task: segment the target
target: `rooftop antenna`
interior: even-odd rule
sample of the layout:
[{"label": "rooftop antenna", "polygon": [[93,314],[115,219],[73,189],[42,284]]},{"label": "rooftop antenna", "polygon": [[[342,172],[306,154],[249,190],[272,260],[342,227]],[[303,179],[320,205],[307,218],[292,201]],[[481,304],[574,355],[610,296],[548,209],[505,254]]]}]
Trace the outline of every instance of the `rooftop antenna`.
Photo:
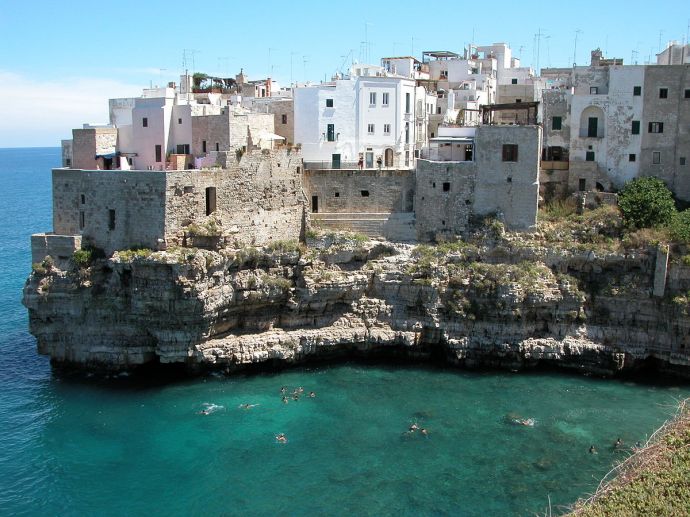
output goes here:
[{"label": "rooftop antenna", "polygon": [[411,55],[414,56],[414,36],[412,36],[411,39]]},{"label": "rooftop antenna", "polygon": [[580,29],[576,29],[575,32],[574,50],[573,57],[573,67],[577,66],[576,65],[576,59],[577,45],[578,37],[583,31]]},{"label": "rooftop antenna", "polygon": [[632,50],[631,55],[631,64],[635,64],[636,66],[637,62],[636,59],[639,53],[637,50]]},{"label": "rooftop antenna", "polygon": [[662,45],[662,36],[665,30],[661,29],[659,31],[659,46],[658,48],[660,53],[663,50]]},{"label": "rooftop antenna", "polygon": [[272,52],[274,49],[269,47],[268,50],[268,72],[267,77],[270,77],[272,72],[271,56]]},{"label": "rooftop antenna", "polygon": [[306,67],[308,60],[309,55],[303,55],[303,69],[304,79],[305,83],[307,81],[306,77],[307,77],[306,71]]},{"label": "rooftop antenna", "polygon": [[539,69],[540,49],[540,44],[542,36],[546,36],[542,32],[541,28],[539,28],[537,34],[535,34],[536,54],[536,60],[535,73],[538,77],[539,75]]},{"label": "rooftop antenna", "polygon": [[290,57],[290,73],[291,85],[293,85],[293,56],[299,54],[296,52],[292,52],[291,50]]},{"label": "rooftop antenna", "polygon": [[191,66],[193,74],[195,71],[195,54],[201,52],[196,49],[183,49],[183,67],[186,71],[188,68],[188,59],[187,55],[189,54],[191,57]]},{"label": "rooftop antenna", "polygon": [[547,66],[550,67],[551,67],[550,55],[550,47],[549,42],[548,40],[552,37],[547,35],[547,36],[543,37],[547,40],[547,45],[546,49],[547,55]]}]

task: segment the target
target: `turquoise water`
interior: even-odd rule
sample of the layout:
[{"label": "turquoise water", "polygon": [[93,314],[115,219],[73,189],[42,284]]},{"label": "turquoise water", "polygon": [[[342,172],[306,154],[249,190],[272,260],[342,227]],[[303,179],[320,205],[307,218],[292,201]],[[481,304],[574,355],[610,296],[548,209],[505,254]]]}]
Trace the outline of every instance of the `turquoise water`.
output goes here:
[{"label": "turquoise water", "polygon": [[[29,270],[29,233],[50,229],[50,167],[59,164],[59,149],[0,150],[0,170],[6,199],[0,212],[0,307],[0,515],[501,515],[533,515],[546,509],[549,496],[554,507],[566,504],[595,488],[599,480],[624,453],[610,447],[618,436],[628,445],[643,439],[672,414],[674,401],[690,395],[690,386],[609,381],[585,377],[550,374],[475,373],[422,367],[349,364],[229,378],[215,376],[174,382],[142,383],[129,379],[72,379],[52,375],[47,359],[36,356],[35,343],[27,331],[26,314],[19,302],[24,279]],[[305,388],[299,401],[281,402],[280,386]],[[405,433],[412,422],[429,430],[428,436]],[[511,424],[513,418],[534,418],[534,427]],[[276,443],[277,433],[286,433],[287,444]],[[237,407],[245,403],[259,404],[249,410]],[[587,452],[593,443],[599,451],[595,456]],[[208,415],[198,413],[208,407],[215,409]]]}]

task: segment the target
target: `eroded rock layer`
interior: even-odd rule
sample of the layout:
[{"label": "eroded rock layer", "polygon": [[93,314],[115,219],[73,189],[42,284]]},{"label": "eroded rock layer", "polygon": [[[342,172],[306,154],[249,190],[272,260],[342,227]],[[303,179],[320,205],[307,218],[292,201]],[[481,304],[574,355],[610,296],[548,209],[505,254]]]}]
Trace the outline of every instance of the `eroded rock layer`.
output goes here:
[{"label": "eroded rock layer", "polygon": [[191,367],[230,369],[255,364],[297,363],[312,358],[389,353],[407,357],[440,358],[462,366],[520,369],[545,364],[605,374],[637,368],[650,359],[663,368],[690,377],[690,320],[686,294],[690,267],[671,263],[668,289],[663,297],[653,297],[655,258],[653,251],[617,252],[570,251],[521,246],[517,243],[481,247],[459,243],[434,247],[371,242],[320,242],[311,248],[283,247],[216,251],[182,248],[140,256],[118,253],[84,267],[62,270],[51,267],[33,272],[24,289],[24,302],[30,313],[30,330],[37,337],[39,351],[59,363],[118,370],[150,363],[180,363]]}]

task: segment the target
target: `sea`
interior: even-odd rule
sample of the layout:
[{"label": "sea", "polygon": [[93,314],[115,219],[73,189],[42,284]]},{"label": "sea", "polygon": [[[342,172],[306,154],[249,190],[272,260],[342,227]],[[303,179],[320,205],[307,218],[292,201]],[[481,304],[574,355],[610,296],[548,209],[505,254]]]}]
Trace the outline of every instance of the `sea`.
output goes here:
[{"label": "sea", "polygon": [[75,376],[53,371],[47,358],[37,355],[35,339],[28,333],[27,312],[20,302],[25,280],[31,271],[30,234],[51,230],[51,168],[61,165],[59,148],[0,149],[0,178],[4,195],[0,213],[0,515],[119,516],[183,515],[274,516],[345,515],[441,515],[468,516],[555,515],[596,489],[601,478],[630,454],[631,446],[644,441],[673,414],[678,400],[690,396],[690,384],[668,379],[610,380],[564,373],[472,372],[428,365],[344,363],[296,368],[280,372],[188,378],[142,379],[135,376]]}]

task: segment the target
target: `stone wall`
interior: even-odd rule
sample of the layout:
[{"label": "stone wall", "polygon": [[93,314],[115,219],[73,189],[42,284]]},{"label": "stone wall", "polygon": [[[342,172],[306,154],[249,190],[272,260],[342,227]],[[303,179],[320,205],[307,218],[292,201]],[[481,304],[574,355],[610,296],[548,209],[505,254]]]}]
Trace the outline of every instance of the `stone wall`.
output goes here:
[{"label": "stone wall", "polygon": [[159,171],[89,171],[69,169],[53,169],[53,233],[63,235],[82,235],[84,244],[90,244],[110,252],[135,246],[142,246],[158,250],[164,236],[165,222],[165,209],[166,173]]},{"label": "stone wall", "polygon": [[[300,238],[303,228],[305,200],[300,181],[301,153],[281,150],[272,152],[256,151],[245,154],[240,162],[227,169],[164,171],[89,171],[66,169],[53,169],[53,230],[55,234],[71,236],[82,235],[83,243],[103,249],[109,254],[116,250],[138,247],[161,249],[167,245],[179,243],[180,233],[190,223],[203,223],[207,216],[207,196],[211,196],[210,188],[215,189],[215,215],[221,223],[223,233],[233,236],[238,242],[263,244],[275,240]],[[46,250],[36,248],[38,255]]]},{"label": "stone wall", "polygon": [[[536,224],[539,189],[539,159],[541,151],[541,128],[537,126],[478,126],[475,140],[476,184],[474,191],[473,212],[478,215],[488,215],[494,213],[503,213],[507,228],[517,230],[532,229]],[[512,144],[518,147],[517,161],[503,161],[503,146]]]},{"label": "stone wall", "polygon": [[[226,107],[217,115],[192,116],[192,155],[201,156],[213,151],[234,152],[240,149],[259,145],[258,136],[263,132],[274,133],[273,115],[268,113],[235,112],[231,107]],[[207,144],[204,150],[204,140]]]},{"label": "stone wall", "polygon": [[422,241],[432,241],[442,237],[449,237],[465,233],[468,228],[468,224],[472,211],[473,197],[476,178],[476,164],[472,162],[442,162],[419,159],[417,163],[416,182],[416,220],[417,238]]},{"label": "stone wall", "polygon": [[315,196],[318,212],[333,213],[379,213],[412,212],[414,207],[415,176],[414,171],[385,169],[381,170],[368,169],[364,170],[308,170],[304,172],[303,177],[305,191],[313,212]]}]

